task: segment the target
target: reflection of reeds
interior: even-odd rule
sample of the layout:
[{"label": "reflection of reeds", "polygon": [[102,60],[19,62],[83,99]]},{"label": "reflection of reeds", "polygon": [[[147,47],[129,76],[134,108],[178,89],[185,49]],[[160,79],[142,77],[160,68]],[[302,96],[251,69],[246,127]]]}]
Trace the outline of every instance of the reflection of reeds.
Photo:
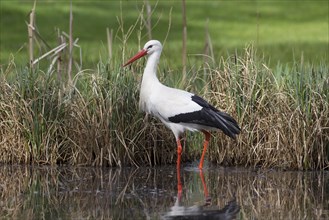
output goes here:
[{"label": "reflection of reeds", "polygon": [[251,219],[262,219],[270,217],[270,219],[324,219],[329,213],[325,206],[327,193],[322,190],[326,190],[326,173],[314,173],[271,171],[263,171],[247,172],[243,171],[243,173],[233,171],[231,174],[224,174],[227,178],[223,178],[220,174],[215,181],[213,176],[208,179],[211,184],[210,188],[214,188],[216,190],[215,194],[224,192],[235,195],[241,206],[241,214],[244,218]]},{"label": "reflection of reeds", "polygon": [[[78,40],[73,41],[73,13],[71,7],[70,16],[70,31],[69,36],[58,31],[59,45],[33,61],[33,67],[17,68],[13,60],[8,64],[7,69],[1,69],[0,92],[0,162],[9,163],[67,164],[105,166],[139,165],[155,165],[173,163],[176,156],[173,135],[157,121],[148,118],[138,112],[138,81],[141,76],[134,74],[143,72],[141,64],[128,69],[121,69],[121,64],[126,58],[127,42],[139,24],[139,42],[145,23],[142,15],[127,31],[122,16],[118,19],[120,27],[115,37],[109,39],[111,54],[114,39],[120,42],[122,58],[113,57],[110,64],[100,61],[94,70],[81,70],[81,64],[74,70],[72,50]],[[319,169],[328,167],[329,135],[329,92],[327,83],[329,76],[328,64],[316,66],[296,62],[292,67],[279,66],[274,70],[269,69],[262,61],[257,58],[255,50],[251,46],[246,48],[244,54],[222,59],[218,61],[212,59],[197,70],[193,66],[186,73],[186,81],[180,84],[181,76],[168,80],[176,74],[160,78],[169,85],[179,84],[204,96],[218,108],[222,108],[234,115],[242,126],[242,132],[237,142],[233,142],[220,133],[216,134],[208,155],[211,161],[221,164],[292,168],[301,169]],[[198,138],[187,137],[187,145],[193,145],[183,155],[183,159],[192,160],[199,157],[201,147],[190,144]],[[206,44],[208,48],[212,48],[210,38],[207,34]],[[50,64],[44,59],[52,54]],[[170,70],[170,66],[163,66],[164,71]],[[34,49],[31,41],[30,48]],[[214,57],[210,50],[210,57]]]},{"label": "reflection of reeds", "polygon": [[[6,218],[38,219],[43,218],[83,219],[88,218],[123,219],[133,216],[144,219],[148,216],[152,219],[157,219],[174,205],[177,191],[176,178],[174,168],[138,169],[129,168],[125,169],[101,169],[60,167],[56,168],[46,167],[41,167],[0,166],[1,191],[0,215]],[[328,209],[326,205],[328,194],[327,174],[323,172],[284,172],[265,170],[220,169],[206,171],[205,177],[212,203],[209,207],[211,210],[214,206],[223,207],[235,196],[240,208],[239,216],[243,219],[325,219],[329,217]],[[203,186],[198,173],[182,171],[183,184],[182,205],[189,206],[204,203]]]}]

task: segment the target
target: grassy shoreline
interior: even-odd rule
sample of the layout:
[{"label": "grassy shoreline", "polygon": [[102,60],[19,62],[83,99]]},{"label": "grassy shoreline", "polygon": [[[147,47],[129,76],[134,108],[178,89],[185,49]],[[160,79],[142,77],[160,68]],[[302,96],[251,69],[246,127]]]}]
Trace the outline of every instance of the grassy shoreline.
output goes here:
[{"label": "grassy shoreline", "polygon": [[[138,111],[139,74],[142,70],[143,65],[132,66],[129,70],[117,66],[111,70],[108,64],[99,63],[98,69],[81,71],[73,79],[72,84],[62,83],[55,74],[48,74],[41,70],[19,69],[13,63],[1,72],[0,94],[0,143],[0,163],[7,163],[93,165],[94,166],[137,166],[167,164],[175,163],[176,153],[173,134],[158,121],[144,115]],[[292,169],[324,169],[328,167],[329,145],[329,92],[328,88],[329,70],[328,65],[314,66],[307,64],[295,64],[293,68],[279,66],[273,71],[256,58],[253,47],[245,48],[245,55],[225,58],[211,67],[207,65],[197,70],[188,68],[188,81],[181,83],[180,87],[186,88],[203,96],[218,108],[223,109],[236,117],[242,128],[242,132],[236,143],[220,133],[214,133],[214,139],[207,156],[210,162],[226,165],[273,167]],[[183,161],[191,161],[199,158],[201,151],[201,135],[188,133],[183,156]],[[172,86],[170,76],[164,75],[162,69],[159,74],[162,81]]]}]

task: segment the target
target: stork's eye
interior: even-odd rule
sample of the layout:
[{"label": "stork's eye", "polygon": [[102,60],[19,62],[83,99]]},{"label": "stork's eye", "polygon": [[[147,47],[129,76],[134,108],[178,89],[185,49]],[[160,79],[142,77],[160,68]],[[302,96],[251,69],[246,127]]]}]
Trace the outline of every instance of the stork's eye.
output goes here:
[{"label": "stork's eye", "polygon": [[149,49],[150,49],[154,46],[152,45],[151,45],[146,48]]}]

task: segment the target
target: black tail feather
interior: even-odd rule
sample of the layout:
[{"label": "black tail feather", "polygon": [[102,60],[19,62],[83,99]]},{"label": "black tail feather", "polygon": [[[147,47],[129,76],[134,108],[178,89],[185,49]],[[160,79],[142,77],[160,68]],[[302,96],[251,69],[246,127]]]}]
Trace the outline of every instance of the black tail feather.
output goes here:
[{"label": "black tail feather", "polygon": [[223,131],[224,133],[225,134],[234,139],[237,137],[235,136],[239,134],[241,130],[238,124],[235,119],[225,112],[215,111],[211,109],[202,109],[207,112],[208,117],[212,119],[211,121],[214,122],[210,125],[213,127],[215,127]]},{"label": "black tail feather", "polygon": [[203,120],[200,120],[201,124],[202,124],[220,129],[227,135],[234,139],[236,135],[240,133],[241,130],[238,124],[235,119],[228,114],[220,111],[211,105],[202,98],[196,95],[194,95],[193,97],[192,95],[192,100],[204,108],[200,111],[200,116],[201,116]]},{"label": "black tail feather", "polygon": [[[239,134],[241,130],[238,124],[235,119],[228,114],[227,113],[218,111],[219,112],[213,112],[216,114],[216,118],[218,122],[218,124],[217,128],[222,129],[224,133],[234,139],[237,137],[235,136]],[[225,126],[222,126],[223,125]]]}]

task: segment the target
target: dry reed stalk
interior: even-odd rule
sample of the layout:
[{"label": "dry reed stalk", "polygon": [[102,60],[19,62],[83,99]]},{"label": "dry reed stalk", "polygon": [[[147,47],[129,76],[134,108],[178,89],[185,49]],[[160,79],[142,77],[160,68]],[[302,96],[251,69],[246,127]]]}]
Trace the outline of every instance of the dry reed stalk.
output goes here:
[{"label": "dry reed stalk", "polygon": [[112,61],[112,57],[113,43],[113,29],[109,30],[109,28],[106,28],[107,33],[107,37],[108,53],[108,58],[110,65]]},{"label": "dry reed stalk", "polygon": [[205,31],[205,40],[204,55],[204,64],[206,65],[211,61],[213,63],[215,59],[213,49],[211,38],[209,33],[209,29],[208,25],[209,23],[209,19],[207,19]]},{"label": "dry reed stalk", "polygon": [[[64,44],[61,44],[58,46],[50,50],[36,59],[34,60],[32,64],[34,65],[38,63],[43,59],[47,57],[52,54],[52,53],[56,55],[57,54],[59,53],[67,46],[66,43],[62,43]],[[56,59],[55,60],[56,62]]]},{"label": "dry reed stalk", "polygon": [[72,73],[73,55],[73,13],[72,6],[72,2],[71,0],[70,7],[70,12],[69,29],[69,53],[68,70],[68,85],[71,86],[72,84]]},{"label": "dry reed stalk", "polygon": [[30,69],[34,69],[33,61],[34,59],[34,39],[35,21],[35,16],[36,0],[34,2],[34,3],[33,7],[30,13],[30,17],[29,15],[30,20],[28,25],[28,29],[29,47],[29,57]]},{"label": "dry reed stalk", "polygon": [[[57,73],[58,81],[62,83],[63,83],[62,78],[62,69],[64,65],[62,65],[64,57],[63,59],[62,54],[64,52],[60,51],[57,56]],[[57,37],[58,45],[66,44],[65,43],[65,39],[60,33],[60,31],[61,30],[57,29]]]},{"label": "dry reed stalk", "polygon": [[172,16],[171,15],[173,7],[172,9],[172,7],[170,8],[169,17],[168,28],[166,34],[166,35],[163,41],[163,46],[164,48],[167,39],[169,35],[171,27]]},{"label": "dry reed stalk", "polygon": [[183,68],[182,75],[182,82],[185,82],[186,78],[186,71],[187,53],[186,45],[187,41],[187,29],[186,12],[186,5],[185,0],[182,0],[182,22],[183,26],[182,41],[182,64]]},{"label": "dry reed stalk", "polygon": [[[136,19],[136,22],[128,28],[128,30],[125,29],[123,16],[122,5],[120,1],[120,15],[117,19],[119,27],[118,28],[118,33],[120,30],[121,34],[121,37],[117,37],[120,41],[122,46],[119,47],[121,47],[122,57],[121,63],[124,63],[126,58],[126,49],[127,42],[131,35],[133,33],[137,26],[140,21],[141,24],[143,16],[143,11],[140,12],[138,19]],[[138,39],[138,43],[140,46],[140,39],[141,41],[140,34],[139,34]],[[141,25],[140,26],[141,28]]]},{"label": "dry reed stalk", "polygon": [[146,9],[147,17],[145,21],[145,25],[147,30],[148,35],[148,39],[151,40],[152,38],[152,25],[151,21],[152,15],[152,11],[151,6],[148,0],[144,0],[144,5],[145,3]]},{"label": "dry reed stalk", "polygon": [[0,118],[1,122],[0,127],[1,132],[0,139],[1,146],[0,144],[1,163],[27,163],[30,159],[30,155],[28,149],[25,148],[28,144],[24,136],[24,130],[21,121],[20,122],[21,115],[25,115],[25,109],[23,103],[25,102],[20,102],[20,98],[16,98],[20,96],[15,89],[4,81],[0,85],[1,90],[0,101],[0,107],[1,111]]}]

